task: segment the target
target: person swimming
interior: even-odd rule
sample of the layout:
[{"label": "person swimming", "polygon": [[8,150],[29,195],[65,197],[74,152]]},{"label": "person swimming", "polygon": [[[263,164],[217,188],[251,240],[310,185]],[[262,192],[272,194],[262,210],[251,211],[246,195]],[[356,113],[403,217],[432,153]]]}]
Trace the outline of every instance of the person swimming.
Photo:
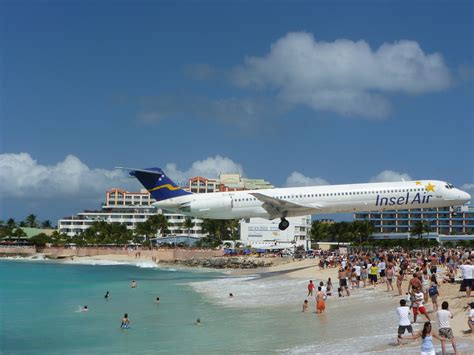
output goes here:
[{"label": "person swimming", "polygon": [[229,293],[229,297],[232,298],[233,296],[234,298],[233,293]]},{"label": "person swimming", "polygon": [[106,291],[106,293],[104,297],[107,301],[109,297],[109,291]]},{"label": "person swimming", "polygon": [[196,323],[194,324],[198,325],[202,325],[202,323],[200,319],[201,318],[197,318]]},{"label": "person swimming", "polygon": [[132,280],[131,284],[131,288],[136,288],[137,286],[137,284],[135,280]]},{"label": "person swimming", "polygon": [[83,307],[82,306],[81,312],[88,312],[88,310],[89,310],[87,305]]},{"label": "person swimming", "polygon": [[128,315],[129,314],[125,313],[120,326],[123,329],[128,329],[130,326],[130,322],[128,318]]},{"label": "person swimming", "polygon": [[161,298],[157,297],[155,303],[158,303],[156,304],[160,303],[160,299]]}]

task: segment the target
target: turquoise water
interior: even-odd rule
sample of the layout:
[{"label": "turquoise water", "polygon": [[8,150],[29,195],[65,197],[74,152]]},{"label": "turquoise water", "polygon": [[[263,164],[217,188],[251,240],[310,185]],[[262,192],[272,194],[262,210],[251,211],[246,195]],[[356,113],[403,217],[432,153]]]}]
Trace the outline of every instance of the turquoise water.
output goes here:
[{"label": "turquoise water", "polygon": [[[214,305],[190,287],[189,283],[217,279],[220,274],[138,268],[134,266],[105,266],[71,265],[44,262],[0,261],[0,281],[2,286],[0,292],[1,318],[0,348],[4,354],[87,354],[108,353],[112,354],[131,353],[135,354],[158,353],[210,353],[267,351],[288,346],[284,336],[288,335],[288,329],[274,326],[278,313],[273,314],[264,309],[241,310]],[[128,313],[131,321],[131,329],[125,330],[118,329],[123,313]],[[77,309],[86,304],[91,311],[81,314]],[[134,278],[139,286],[133,290],[129,283]],[[198,327],[194,323],[199,316],[204,324]],[[110,298],[107,302],[103,297],[106,291],[110,291]],[[159,305],[154,302],[158,295],[161,301]],[[304,335],[295,335],[296,342]]]}]

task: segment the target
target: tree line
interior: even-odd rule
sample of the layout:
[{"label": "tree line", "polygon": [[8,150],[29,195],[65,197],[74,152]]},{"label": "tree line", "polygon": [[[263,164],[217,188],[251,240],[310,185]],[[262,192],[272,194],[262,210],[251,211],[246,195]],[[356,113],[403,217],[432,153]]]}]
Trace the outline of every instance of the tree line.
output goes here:
[{"label": "tree line", "polygon": [[[117,223],[110,223],[103,221],[94,221],[90,227],[73,236],[69,236],[55,231],[50,235],[42,233],[28,239],[28,244],[43,246],[50,243],[54,246],[63,246],[69,244],[73,244],[80,247],[87,246],[107,245],[112,246],[124,246],[132,243],[146,247],[151,246],[153,238],[157,236],[167,237],[170,234],[169,223],[164,215],[158,214],[152,216],[145,221],[137,224],[135,230],[128,229],[125,224]],[[201,225],[201,233],[206,235],[197,242],[197,247],[215,247],[222,244],[222,240],[234,240],[239,239],[239,224],[237,220],[216,220],[204,219]],[[5,223],[1,222],[0,227],[0,239],[14,241],[26,236],[25,232],[19,227],[28,226],[36,226],[40,225],[35,215],[29,215],[23,222],[17,223],[11,218]],[[188,235],[191,235],[191,231],[195,226],[194,221],[188,216],[181,225],[182,229],[186,230]],[[179,245],[184,246],[188,244],[190,240]],[[41,225],[50,226],[51,224],[42,223]]]}]

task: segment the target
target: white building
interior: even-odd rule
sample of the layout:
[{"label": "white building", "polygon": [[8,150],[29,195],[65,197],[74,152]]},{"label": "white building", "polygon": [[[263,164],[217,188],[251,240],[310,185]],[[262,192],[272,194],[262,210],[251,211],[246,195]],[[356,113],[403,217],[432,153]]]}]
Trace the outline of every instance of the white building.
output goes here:
[{"label": "white building", "polygon": [[290,223],[288,229],[281,231],[278,227],[280,220],[276,219],[272,221],[260,218],[250,218],[248,222],[244,220],[240,222],[240,236],[241,242],[254,248],[273,246],[273,245],[292,249],[298,246],[303,246],[306,250],[310,248],[310,243],[309,232],[311,225],[311,215],[296,217],[289,217],[287,218]]},{"label": "white building", "polygon": [[[125,224],[127,228],[132,230],[136,228],[137,224],[144,222],[150,217],[158,213],[162,213],[162,210],[157,210],[150,205],[155,201],[146,190],[143,189],[139,192],[130,192],[116,188],[106,191],[106,200],[100,211],[87,211],[81,212],[76,215],[63,218],[58,221],[58,229],[60,233],[70,236],[78,235],[91,226],[95,221],[104,221],[108,223],[116,223]],[[188,236],[188,230],[184,229],[182,225],[186,217],[180,214],[164,213],[168,221],[169,235],[180,236]],[[203,237],[200,226],[202,220],[193,218],[193,227],[189,232],[189,236],[198,238]]]}]

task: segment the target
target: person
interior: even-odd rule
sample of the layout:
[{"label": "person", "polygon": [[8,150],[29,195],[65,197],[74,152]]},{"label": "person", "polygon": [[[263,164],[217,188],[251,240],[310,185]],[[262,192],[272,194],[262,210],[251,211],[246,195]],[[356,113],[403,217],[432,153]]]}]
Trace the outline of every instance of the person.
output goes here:
[{"label": "person", "polygon": [[390,263],[386,269],[385,275],[386,275],[387,292],[391,291],[390,290],[390,288],[393,292],[394,290],[392,282],[394,275],[394,269],[392,265]]},{"label": "person", "polygon": [[303,303],[302,312],[306,312],[308,309],[308,301],[306,298]]},{"label": "person", "polygon": [[316,297],[316,313],[323,313],[325,309],[325,303],[326,295],[322,292],[322,288],[320,287],[318,287],[318,291]]},{"label": "person", "polygon": [[125,313],[120,326],[123,329],[128,329],[130,326],[130,322],[128,318],[128,315],[129,314]]},{"label": "person", "polygon": [[361,279],[361,266],[358,264],[357,263],[354,267],[356,274],[357,282],[357,286],[355,287],[359,288]]},{"label": "person", "polygon": [[420,288],[421,290],[422,285],[420,280],[418,277],[417,273],[416,271],[413,275],[412,279],[410,279],[408,287],[408,291],[407,291],[409,294],[411,290],[415,288]]},{"label": "person", "polygon": [[428,290],[429,297],[431,298],[432,303],[434,312],[438,311],[438,307],[437,298],[439,295],[438,287],[439,287],[435,274],[432,274],[431,277],[431,282],[430,287]]},{"label": "person", "polygon": [[200,319],[201,318],[197,318],[196,323],[194,324],[198,325],[202,325],[202,323]]},{"label": "person", "polygon": [[106,293],[104,297],[107,301],[109,297],[109,291],[106,291]]},{"label": "person", "polygon": [[386,264],[384,260],[385,259],[381,259],[377,266],[378,268],[381,283],[385,283],[386,271]]},{"label": "person", "polygon": [[[456,344],[452,329],[450,326],[449,319],[454,317],[449,310],[449,305],[447,301],[444,301],[441,306],[442,309],[437,311],[438,327],[439,335],[446,338],[451,341],[452,346],[455,354],[457,353],[456,348]],[[445,354],[446,352],[445,345],[446,344],[442,343],[442,353]]]},{"label": "person", "polygon": [[345,269],[341,268],[340,268],[338,273],[339,285],[340,286],[338,290],[339,292],[339,297],[343,297],[342,295],[342,291],[345,289],[347,296],[350,296],[349,289],[347,283],[347,273]]},{"label": "person", "polygon": [[448,267],[448,270],[445,277],[443,279],[443,283],[455,283],[455,276],[454,272],[452,268]]},{"label": "person", "polygon": [[377,283],[377,278],[378,268],[374,260],[374,263],[370,266],[369,273],[370,283],[375,287]]},{"label": "person", "polygon": [[400,297],[402,294],[402,283],[404,280],[404,272],[402,268],[397,275],[397,279],[396,284],[397,282],[397,287]]},{"label": "person", "polygon": [[430,284],[430,278],[428,274],[428,271],[425,269],[422,274],[422,291],[424,295],[424,302],[426,303],[428,300]]},{"label": "person", "polygon": [[474,329],[474,302],[472,302],[467,306],[471,308],[470,309],[468,315],[468,326],[469,328],[467,332],[470,333],[472,333]]},{"label": "person", "polygon": [[409,318],[410,314],[410,308],[406,305],[406,301],[405,299],[401,299],[400,301],[400,305],[401,306],[397,307],[397,311],[399,318],[398,334],[397,341],[400,346],[400,338],[401,340],[403,334],[407,331],[413,335],[413,329]]},{"label": "person", "polygon": [[312,280],[310,280],[308,286],[307,285],[308,291],[307,297],[312,296],[313,296],[313,291],[315,287]]},{"label": "person", "polygon": [[229,297],[232,298],[233,296],[234,298],[233,293],[229,293]]},{"label": "person", "polygon": [[131,288],[136,288],[137,286],[137,284],[135,280],[132,280],[131,284]]},{"label": "person", "polygon": [[158,303],[156,304],[160,303],[160,299],[158,296],[155,301],[155,303]]},{"label": "person", "polygon": [[367,270],[366,266],[363,266],[361,272],[361,277],[363,282],[363,286],[365,289],[366,285],[368,276],[367,271]]},{"label": "person", "polygon": [[430,322],[425,322],[423,328],[422,332],[419,332],[412,336],[408,337],[400,337],[403,339],[416,339],[422,336],[422,343],[420,351],[420,355],[436,355],[435,349],[433,343],[433,337],[439,340],[443,347],[445,339],[442,338],[433,333],[432,332],[432,327]]},{"label": "person", "polygon": [[416,323],[418,313],[422,314],[426,317],[429,322],[430,318],[424,306],[424,295],[420,288],[417,288],[413,290],[413,295],[415,299],[413,306],[414,323]]},{"label": "person", "polygon": [[326,283],[326,294],[327,296],[331,296],[332,294],[332,287],[333,289],[331,278],[329,277]]},{"label": "person", "polygon": [[82,306],[81,312],[88,312],[88,310],[89,310],[87,305],[86,304],[83,308]]},{"label": "person", "polygon": [[470,260],[466,260],[464,264],[459,266],[459,269],[461,269],[462,277],[463,277],[462,286],[466,291],[466,297],[469,298],[471,294],[472,287],[473,281],[473,267],[471,264]]},{"label": "person", "polygon": [[358,287],[358,282],[357,278],[356,269],[354,268],[353,267],[350,273],[351,277],[351,285],[352,289]]}]

